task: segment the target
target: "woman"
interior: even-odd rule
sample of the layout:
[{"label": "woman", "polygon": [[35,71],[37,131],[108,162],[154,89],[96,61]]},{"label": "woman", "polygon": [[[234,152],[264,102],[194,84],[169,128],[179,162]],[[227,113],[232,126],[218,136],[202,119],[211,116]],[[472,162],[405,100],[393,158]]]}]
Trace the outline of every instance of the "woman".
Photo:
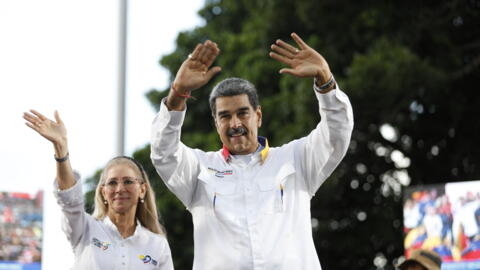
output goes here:
[{"label": "woman", "polygon": [[69,159],[66,129],[57,111],[54,112],[55,121],[50,120],[35,110],[23,114],[27,125],[52,143],[54,147],[57,172],[55,195],[65,217],[62,226],[74,250],[75,258],[74,269],[169,269],[173,269],[171,254],[164,230],[159,223],[153,192],[146,174],[141,165],[131,158],[122,156],[114,158],[108,162],[102,173],[95,194],[95,208],[92,217],[85,212],[81,182],[78,175],[74,174]]}]

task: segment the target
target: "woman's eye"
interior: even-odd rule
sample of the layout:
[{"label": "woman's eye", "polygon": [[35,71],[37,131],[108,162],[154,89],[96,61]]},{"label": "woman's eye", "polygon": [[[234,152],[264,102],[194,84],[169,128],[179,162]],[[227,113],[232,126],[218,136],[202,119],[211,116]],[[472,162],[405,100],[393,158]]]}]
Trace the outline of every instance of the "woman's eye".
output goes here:
[{"label": "woman's eye", "polygon": [[125,186],[126,185],[130,185],[134,184],[134,181],[132,180],[128,180],[130,179],[124,181]]}]

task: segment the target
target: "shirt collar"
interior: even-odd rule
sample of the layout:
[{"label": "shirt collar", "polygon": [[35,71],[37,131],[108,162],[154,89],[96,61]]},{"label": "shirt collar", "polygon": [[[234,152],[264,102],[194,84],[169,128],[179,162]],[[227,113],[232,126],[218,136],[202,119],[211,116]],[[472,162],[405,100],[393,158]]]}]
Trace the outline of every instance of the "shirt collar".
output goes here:
[{"label": "shirt collar", "polygon": [[[117,238],[122,239],[124,239],[124,238],[121,235],[116,226],[111,220],[108,216],[105,216],[103,220],[103,222]],[[139,234],[142,227],[139,220],[137,218],[136,220],[136,227],[134,232],[130,237],[126,238],[125,239],[129,239],[129,238],[138,237],[138,233]]]},{"label": "shirt collar", "polygon": [[[261,146],[262,150],[260,151],[259,152],[261,159],[261,163],[263,164],[267,157],[269,152],[269,148],[268,141],[265,137],[259,136],[257,138],[258,142]],[[229,163],[231,160],[231,154],[226,145],[223,145],[221,152],[222,156],[227,163]]]}]

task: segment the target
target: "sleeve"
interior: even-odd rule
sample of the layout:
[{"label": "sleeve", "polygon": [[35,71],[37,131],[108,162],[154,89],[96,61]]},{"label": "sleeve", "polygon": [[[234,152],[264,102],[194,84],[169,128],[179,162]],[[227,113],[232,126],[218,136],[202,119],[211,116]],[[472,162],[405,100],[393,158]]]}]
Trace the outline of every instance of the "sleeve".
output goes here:
[{"label": "sleeve", "polygon": [[319,103],[319,110],[321,121],[313,131],[297,145],[295,151],[297,166],[301,168],[301,172],[310,195],[313,196],[320,186],[331,174],[341,161],[345,155],[349,145],[353,128],[353,114],[350,102],[346,94],[337,88],[325,94],[318,93],[316,85],[314,83],[314,91]]},{"label": "sleeve", "polygon": [[160,269],[163,270],[174,270],[171,252],[168,242],[165,238],[164,241],[164,246],[160,255],[161,260],[160,261]]},{"label": "sleeve", "polygon": [[61,209],[62,215],[62,228],[73,248],[75,248],[84,234],[86,229],[87,217],[84,208],[84,201],[80,176],[76,173],[74,173],[76,182],[74,186],[64,190],[60,190],[55,180],[54,194]]},{"label": "sleeve", "polygon": [[157,172],[166,185],[182,202],[187,207],[191,206],[190,205],[197,182],[197,177],[200,171],[198,160],[193,150],[180,142],[181,129],[186,111],[169,111],[162,100],[160,110],[153,122],[151,136],[151,156],[152,162],[155,167]]}]

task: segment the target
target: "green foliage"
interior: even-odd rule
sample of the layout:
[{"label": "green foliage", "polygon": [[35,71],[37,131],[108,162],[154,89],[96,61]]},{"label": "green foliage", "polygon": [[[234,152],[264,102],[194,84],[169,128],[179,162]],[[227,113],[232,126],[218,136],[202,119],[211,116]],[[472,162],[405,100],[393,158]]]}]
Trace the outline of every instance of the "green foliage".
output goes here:
[{"label": "green foliage", "polygon": [[[214,151],[221,146],[213,125],[208,104],[208,94],[213,85],[220,80],[232,76],[245,78],[253,82],[259,90],[264,119],[260,134],[268,137],[271,145],[276,146],[307,134],[319,122],[318,107],[311,89],[311,80],[278,75],[280,65],[268,57],[269,46],[278,38],[290,41],[289,34],[295,31],[326,58],[340,86],[349,95],[354,109],[355,127],[349,151],[341,165],[320,189],[312,201],[312,218],[318,222],[313,231],[317,251],[325,269],[393,269],[393,261],[403,254],[402,237],[402,189],[409,185],[425,184],[475,179],[480,177],[478,138],[480,134],[480,122],[476,119],[480,112],[480,97],[478,93],[480,56],[480,4],[479,0],[421,1],[271,0],[207,0],[203,9],[198,12],[205,19],[206,25],[178,34],[176,51],[161,58],[160,64],[169,70],[172,80],[181,63],[199,42],[210,39],[218,43],[222,52],[215,64],[222,67],[222,72],[207,85],[192,93],[198,100],[190,101],[181,139],[189,146]],[[193,240],[191,217],[180,203],[166,188],[155,172],[149,159],[149,146],[134,153],[147,169],[155,187],[159,207],[168,232],[176,269],[191,269]],[[151,90],[148,97],[155,109],[168,89]],[[392,159],[390,154],[398,150],[411,162],[407,165],[402,165]],[[393,128],[396,136],[388,140],[380,134],[380,128],[387,124]],[[374,265],[374,259],[380,255],[386,259],[386,265]],[[408,176],[406,181],[401,181],[401,173]]]}]

